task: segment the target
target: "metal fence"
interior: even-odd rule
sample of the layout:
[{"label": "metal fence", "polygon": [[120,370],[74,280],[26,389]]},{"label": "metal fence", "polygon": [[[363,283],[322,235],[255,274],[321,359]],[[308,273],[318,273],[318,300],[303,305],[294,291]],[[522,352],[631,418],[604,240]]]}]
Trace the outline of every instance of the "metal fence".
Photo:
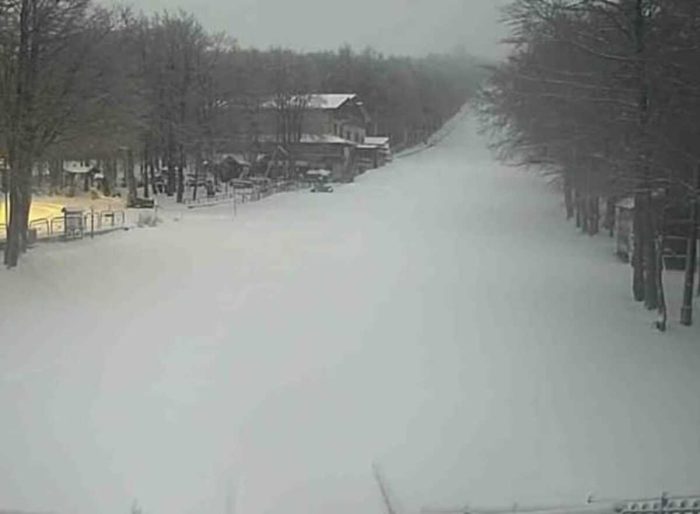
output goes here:
[{"label": "metal fence", "polygon": [[666,496],[657,498],[645,500],[630,501],[622,503],[617,510],[621,514],[700,514],[700,496]]},{"label": "metal fence", "polygon": [[516,504],[509,507],[497,508],[422,508],[422,514],[700,514],[700,495],[670,495],[665,493],[659,496],[648,498],[627,499],[615,498],[598,498],[591,495],[584,504],[559,504],[531,506]]},{"label": "metal fence", "polygon": [[184,204],[189,208],[212,206],[232,201],[240,204],[244,203],[257,201],[277,193],[297,190],[310,186],[309,181],[297,180],[261,181],[245,180],[241,180],[236,182],[233,186],[228,186],[226,190],[222,192],[207,196],[203,196],[196,199],[185,199]]},{"label": "metal fence", "polygon": [[[62,215],[49,218],[41,218],[32,220],[29,224],[30,236],[39,240],[51,240],[55,239],[64,240],[77,239],[124,228],[126,224],[126,215],[124,210],[109,210],[91,211],[70,211]],[[7,228],[6,224],[0,224],[0,244],[7,240]]]}]

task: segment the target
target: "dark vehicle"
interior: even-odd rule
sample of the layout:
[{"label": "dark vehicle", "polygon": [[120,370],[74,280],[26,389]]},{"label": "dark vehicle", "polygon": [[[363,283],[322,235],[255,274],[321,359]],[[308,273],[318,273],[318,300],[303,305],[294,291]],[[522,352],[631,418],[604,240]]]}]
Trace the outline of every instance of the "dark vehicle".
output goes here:
[{"label": "dark vehicle", "polygon": [[333,187],[329,184],[329,180],[332,173],[328,170],[322,169],[315,170],[311,170],[307,172],[307,176],[311,178],[313,184],[311,192],[323,192],[328,193],[333,192]]}]

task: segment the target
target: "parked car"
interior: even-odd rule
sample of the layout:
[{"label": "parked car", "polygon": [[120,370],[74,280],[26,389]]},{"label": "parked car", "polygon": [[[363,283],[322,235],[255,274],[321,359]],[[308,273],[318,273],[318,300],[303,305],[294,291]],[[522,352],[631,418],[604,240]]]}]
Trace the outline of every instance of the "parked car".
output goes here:
[{"label": "parked car", "polygon": [[332,174],[331,171],[324,169],[318,169],[316,170],[311,170],[307,172],[307,176],[311,178],[313,182],[313,186],[310,192],[324,192],[328,193],[333,192],[333,187],[329,183],[330,178]]}]

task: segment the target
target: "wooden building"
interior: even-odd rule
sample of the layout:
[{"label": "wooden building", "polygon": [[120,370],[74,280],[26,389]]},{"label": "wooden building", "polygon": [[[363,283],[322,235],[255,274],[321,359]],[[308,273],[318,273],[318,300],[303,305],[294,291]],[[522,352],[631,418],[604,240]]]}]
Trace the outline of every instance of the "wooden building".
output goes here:
[{"label": "wooden building", "polygon": [[362,144],[357,146],[357,161],[360,171],[377,168],[383,166],[388,162],[392,160],[392,156],[390,146],[390,138],[381,136],[366,136]]},{"label": "wooden building", "polygon": [[333,180],[349,182],[359,173],[367,169],[381,166],[391,158],[388,137],[367,137],[370,118],[361,99],[355,93],[329,94],[315,94],[267,100],[261,106],[256,124],[258,131],[256,151],[260,150],[268,155],[274,155],[277,147],[282,146],[286,149],[285,164],[279,163],[277,167],[287,173],[301,173],[310,169],[325,169],[331,171]]},{"label": "wooden building", "polygon": [[294,130],[302,134],[322,134],[333,135],[359,144],[363,142],[367,134],[367,129],[370,119],[363,103],[355,93],[345,94],[312,94],[287,98],[286,105],[280,105],[280,100],[272,99],[263,103],[258,115],[257,127],[261,134],[278,136],[278,142],[283,142],[283,128],[284,118],[283,109],[298,109],[298,114],[293,123],[301,125]]}]

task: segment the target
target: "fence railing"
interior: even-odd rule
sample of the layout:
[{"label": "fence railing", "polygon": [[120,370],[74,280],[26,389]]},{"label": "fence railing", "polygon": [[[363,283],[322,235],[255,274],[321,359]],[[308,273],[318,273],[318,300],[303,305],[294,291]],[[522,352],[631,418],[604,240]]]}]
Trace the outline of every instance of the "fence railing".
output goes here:
[{"label": "fence railing", "polygon": [[[126,225],[126,215],[124,210],[111,210],[95,211],[91,210],[69,212],[59,216],[35,219],[30,221],[29,229],[35,235],[37,240],[62,239],[77,239],[122,228]],[[0,224],[0,242],[4,242],[7,238],[7,228],[6,224]]]},{"label": "fence railing", "polygon": [[247,180],[238,180],[232,186],[228,186],[226,191],[212,195],[199,197],[194,200],[190,198],[184,200],[184,204],[189,208],[212,206],[222,203],[234,200],[239,204],[250,202],[257,201],[277,193],[296,190],[310,186],[307,181],[293,180],[269,181],[270,182]]},{"label": "fence railing", "polygon": [[700,514],[700,496],[681,496],[677,497],[668,497],[645,500],[631,501],[622,503],[617,510],[622,514],[655,514],[659,513],[668,514]]}]

